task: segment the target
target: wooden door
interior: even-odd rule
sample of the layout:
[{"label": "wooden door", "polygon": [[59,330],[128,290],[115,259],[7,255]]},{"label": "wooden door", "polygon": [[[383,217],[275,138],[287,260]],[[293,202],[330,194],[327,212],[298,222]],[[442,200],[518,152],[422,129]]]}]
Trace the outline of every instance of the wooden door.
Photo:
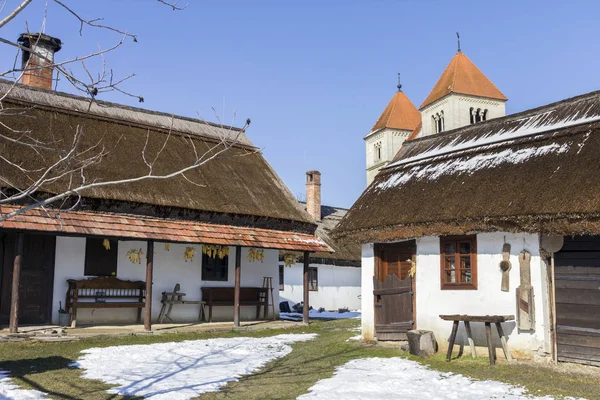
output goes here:
[{"label": "wooden door", "polygon": [[576,237],[565,237],[565,242],[563,248],[555,254],[556,331],[557,345],[557,356],[559,361],[573,362],[600,366],[600,236],[580,236]]},{"label": "wooden door", "polygon": [[[49,323],[51,319],[51,307],[53,290],[54,272],[55,248],[56,240],[54,236],[38,235],[25,235],[24,244],[23,260],[20,281],[19,323],[26,324]],[[2,259],[0,309],[0,321],[7,323],[9,319],[12,281],[12,271],[15,251],[16,233],[2,233],[0,237],[0,243]]]},{"label": "wooden door", "polygon": [[414,290],[415,286],[413,265],[415,261],[416,247],[415,240],[391,244],[379,244],[375,245],[376,265],[376,274],[373,279],[374,283],[375,309],[375,336],[380,340],[407,340],[407,331],[415,328],[415,301]]}]

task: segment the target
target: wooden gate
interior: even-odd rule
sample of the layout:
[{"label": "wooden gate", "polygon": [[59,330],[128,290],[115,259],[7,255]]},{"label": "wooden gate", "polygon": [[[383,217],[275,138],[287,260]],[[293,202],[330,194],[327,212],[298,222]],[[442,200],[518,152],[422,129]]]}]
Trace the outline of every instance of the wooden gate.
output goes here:
[{"label": "wooden gate", "polygon": [[416,241],[407,241],[398,243],[386,244],[379,244],[375,245],[376,263],[376,274],[374,278],[374,285],[375,307],[374,313],[375,319],[375,335],[378,340],[407,340],[407,330],[415,329],[414,276]]},{"label": "wooden gate", "polygon": [[401,281],[395,274],[389,274],[382,283],[377,277],[374,277],[375,317],[375,335],[378,340],[407,340],[407,331],[414,328],[413,311],[413,297],[412,284],[413,280],[410,275]]},{"label": "wooden gate", "polygon": [[555,254],[556,331],[557,347],[557,356],[559,361],[582,363],[600,366],[600,236],[580,236],[578,237],[565,237],[564,247]]},{"label": "wooden gate", "polygon": [[[50,323],[51,314],[54,274],[54,269],[56,238],[52,236],[26,234],[24,238],[24,248],[19,291],[19,322],[25,324]],[[8,323],[11,304],[11,295],[12,277],[16,238],[16,233],[0,232],[0,323]]]}]

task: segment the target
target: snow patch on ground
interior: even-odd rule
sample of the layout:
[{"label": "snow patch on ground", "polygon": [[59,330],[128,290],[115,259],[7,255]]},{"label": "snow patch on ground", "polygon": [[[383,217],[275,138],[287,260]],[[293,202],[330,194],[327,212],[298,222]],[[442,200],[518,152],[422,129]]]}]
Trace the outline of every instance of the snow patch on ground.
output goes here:
[{"label": "snow patch on ground", "polygon": [[351,337],[346,340],[346,342],[354,341],[358,341],[362,340],[362,335],[358,335]]},{"label": "snow patch on ground", "polygon": [[[320,312],[314,309],[309,311],[309,319],[341,319],[360,318],[362,314],[358,311],[350,311],[341,313],[336,311],[337,312],[324,311]],[[280,312],[280,319],[284,320],[299,321],[303,319],[303,314],[299,313],[289,312],[291,313]]]},{"label": "snow patch on ground", "polygon": [[293,350],[288,344],[315,339],[316,334],[286,334],[263,338],[253,338],[247,337],[200,340],[139,345],[117,346],[105,348],[95,348],[84,350],[75,366],[84,369],[83,378],[94,379],[118,386],[107,391],[121,395],[140,396],[157,400],[161,399],[180,400],[196,397],[205,392],[216,391],[229,382],[238,380],[241,376],[252,374],[272,360],[286,356]]},{"label": "snow patch on ground", "polygon": [[334,399],[355,400],[401,399],[405,400],[442,399],[477,400],[490,399],[519,400],[551,400],[552,397],[536,397],[524,395],[524,389],[499,382],[489,380],[483,381],[476,381],[461,375],[434,371],[416,362],[400,358],[369,358],[353,360],[342,366],[337,368],[335,375],[331,378],[322,380],[309,389],[309,393],[298,397],[298,399]]},{"label": "snow patch on ground", "polygon": [[14,383],[9,377],[7,373],[0,371],[0,400],[28,400],[47,399],[46,394],[40,391],[23,389]]},{"label": "snow patch on ground", "polygon": [[446,161],[435,163],[417,165],[397,172],[393,174],[387,179],[377,185],[377,188],[384,190],[402,185],[413,179],[434,181],[443,175],[458,174],[471,174],[479,170],[487,168],[495,168],[503,164],[517,164],[522,163],[531,158],[545,155],[551,153],[560,154],[570,150],[570,145],[566,144],[560,145],[554,143],[548,145],[537,147],[531,147],[517,150],[509,149],[494,153],[476,155],[471,157],[452,159]]}]

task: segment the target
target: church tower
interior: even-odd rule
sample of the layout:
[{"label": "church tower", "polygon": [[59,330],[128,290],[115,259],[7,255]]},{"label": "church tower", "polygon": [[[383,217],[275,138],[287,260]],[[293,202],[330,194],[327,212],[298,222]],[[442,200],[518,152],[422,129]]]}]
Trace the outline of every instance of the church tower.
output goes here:
[{"label": "church tower", "polygon": [[416,128],[419,124],[421,120],[421,115],[414,105],[402,91],[402,86],[399,81],[397,91],[371,130],[364,138],[366,146],[366,163],[367,185],[371,183],[381,168],[387,165],[393,158],[403,143]]},{"label": "church tower", "polygon": [[420,137],[451,130],[471,124],[506,115],[505,106],[507,99],[504,95],[472,62],[465,54],[461,52],[459,43],[459,49],[428,96],[420,107],[422,122],[421,132],[415,133],[414,137]]}]

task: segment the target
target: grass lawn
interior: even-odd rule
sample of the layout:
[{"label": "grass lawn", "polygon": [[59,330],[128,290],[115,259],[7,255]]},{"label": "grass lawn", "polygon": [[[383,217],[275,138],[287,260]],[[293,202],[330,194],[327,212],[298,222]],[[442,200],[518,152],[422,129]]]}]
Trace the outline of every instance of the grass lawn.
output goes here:
[{"label": "grass lawn", "polygon": [[19,385],[48,393],[55,399],[116,399],[120,397],[105,392],[110,386],[100,382],[80,378],[81,370],[68,368],[69,363],[77,359],[80,351],[87,348],[134,344],[147,344],[161,342],[241,336],[263,337],[284,333],[316,333],[320,336],[312,341],[292,344],[294,351],[286,357],[273,361],[258,373],[227,385],[219,392],[203,394],[200,399],[294,399],[319,380],[332,376],[335,367],[357,358],[403,356],[429,365],[434,369],[459,373],[479,379],[491,379],[527,387],[532,395],[579,396],[589,399],[600,399],[600,374],[577,374],[573,370],[531,363],[500,363],[495,367],[490,367],[486,358],[472,360],[468,357],[446,363],[442,354],[426,359],[411,358],[403,351],[389,347],[362,344],[354,341],[346,342],[348,338],[357,334],[349,329],[358,326],[358,320],[340,320],[327,322],[313,322],[310,326],[254,331],[219,333],[188,333],[141,336],[100,337],[73,342],[43,343],[29,343],[25,342],[0,344],[0,370],[7,370]]}]

